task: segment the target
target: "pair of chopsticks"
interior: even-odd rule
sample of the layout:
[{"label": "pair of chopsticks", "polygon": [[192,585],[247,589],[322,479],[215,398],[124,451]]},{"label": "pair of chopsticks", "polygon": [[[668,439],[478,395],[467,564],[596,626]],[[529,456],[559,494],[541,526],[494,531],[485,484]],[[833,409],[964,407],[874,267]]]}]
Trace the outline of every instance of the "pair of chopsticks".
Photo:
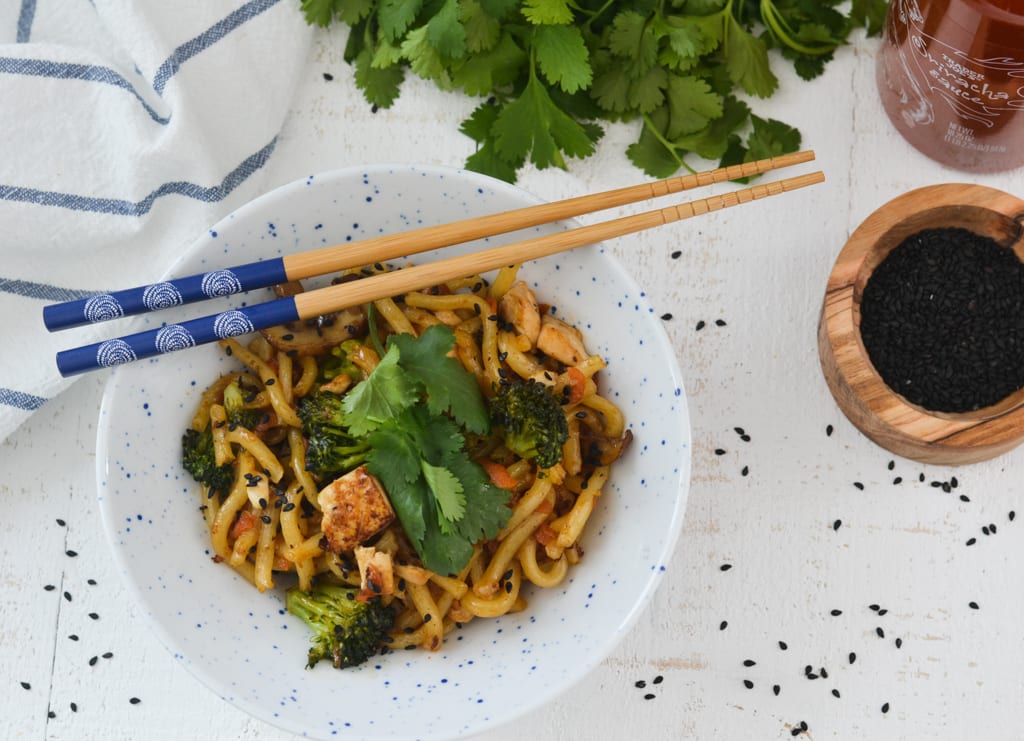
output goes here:
[{"label": "pair of chopsticks", "polygon": [[[56,353],[58,372],[67,376],[130,362],[294,321],[311,319],[350,307],[550,255],[819,183],[825,179],[820,171],[697,200],[386,273],[215,314]],[[806,151],[489,215],[311,251],[44,307],[44,324],[51,331],[143,313],[380,262],[727,181],[739,179],[814,160],[814,152]]]}]

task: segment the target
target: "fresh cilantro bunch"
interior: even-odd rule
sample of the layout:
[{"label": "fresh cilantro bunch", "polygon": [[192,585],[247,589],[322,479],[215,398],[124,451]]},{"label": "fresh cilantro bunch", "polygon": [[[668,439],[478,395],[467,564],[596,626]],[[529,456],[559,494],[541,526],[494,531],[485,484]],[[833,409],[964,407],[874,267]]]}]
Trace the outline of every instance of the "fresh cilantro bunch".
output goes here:
[{"label": "fresh cilantro bunch", "polygon": [[455,343],[453,331],[442,324],[427,328],[417,339],[410,335],[390,335],[386,352],[373,372],[344,397],[342,408],[348,433],[371,445],[366,461],[367,469],[382,482],[402,527],[427,568],[441,574],[456,573],[470,560],[475,542],[494,537],[510,516],[509,492],[494,485],[481,467],[466,455],[463,429],[482,435],[489,431],[489,414],[475,378],[454,358],[448,356]]},{"label": "fresh cilantro bunch", "polygon": [[354,66],[356,83],[372,105],[387,108],[397,99],[407,69],[447,90],[458,90],[483,100],[460,127],[478,145],[466,162],[467,168],[512,182],[527,160],[539,168],[566,167],[566,158],[589,157],[603,133],[602,121],[640,121],[640,134],[626,152],[633,163],[651,176],[666,177],[685,167],[688,154],[732,164],[798,150],[801,134],[786,123],[757,117],[737,95],[767,98],[779,85],[770,65],[769,50],[777,47],[804,80],[820,75],[835,49],[846,42],[852,30],[863,26],[872,36],[880,31],[888,0],[853,0],[845,14],[836,0],[300,0],[308,22],[325,27],[338,20],[351,27],[344,58]]}]

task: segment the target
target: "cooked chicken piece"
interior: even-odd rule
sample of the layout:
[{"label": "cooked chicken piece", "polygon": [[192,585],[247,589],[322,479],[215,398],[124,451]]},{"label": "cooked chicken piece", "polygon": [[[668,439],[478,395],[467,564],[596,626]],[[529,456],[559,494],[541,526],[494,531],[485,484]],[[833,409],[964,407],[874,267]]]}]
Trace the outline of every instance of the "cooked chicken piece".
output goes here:
[{"label": "cooked chicken piece", "polygon": [[529,340],[531,347],[536,344],[541,327],[541,319],[539,307],[533,291],[522,281],[516,281],[500,300],[499,309],[499,315],[505,321],[513,325],[518,333]]},{"label": "cooked chicken piece", "polygon": [[323,513],[322,528],[330,550],[337,554],[352,550],[361,545],[389,525],[395,519],[395,513],[379,481],[367,471],[365,466],[361,466],[326,486],[318,495],[318,502]]},{"label": "cooked chicken piece", "polygon": [[372,547],[356,547],[354,551],[361,579],[361,593],[368,597],[393,594],[395,586],[393,563],[391,555],[383,551],[379,551]]},{"label": "cooked chicken piece", "polygon": [[583,344],[582,334],[579,330],[567,323],[550,315],[545,315],[542,320],[540,331],[536,343],[539,350],[562,363],[569,366],[577,365],[589,356]]}]

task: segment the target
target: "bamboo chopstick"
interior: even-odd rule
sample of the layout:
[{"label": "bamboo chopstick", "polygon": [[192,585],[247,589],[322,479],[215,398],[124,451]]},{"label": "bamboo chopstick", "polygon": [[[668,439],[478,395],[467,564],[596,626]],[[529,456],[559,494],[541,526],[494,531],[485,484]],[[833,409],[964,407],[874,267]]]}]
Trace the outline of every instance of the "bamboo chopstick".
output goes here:
[{"label": "bamboo chopstick", "polygon": [[814,151],[804,151],[612,190],[399,233],[370,238],[359,242],[333,246],[149,285],[130,288],[88,298],[46,306],[43,310],[44,325],[51,331],[153,311],[215,297],[228,295],[393,259],[547,223],[709,185],[751,176],[814,160]]},{"label": "bamboo chopstick", "polygon": [[57,353],[57,366],[60,373],[67,376],[121,364],[255,331],[288,322],[308,319],[378,299],[428,287],[446,281],[536,259],[578,247],[659,226],[823,182],[823,172],[807,174],[668,207],[441,260],[253,305]]}]

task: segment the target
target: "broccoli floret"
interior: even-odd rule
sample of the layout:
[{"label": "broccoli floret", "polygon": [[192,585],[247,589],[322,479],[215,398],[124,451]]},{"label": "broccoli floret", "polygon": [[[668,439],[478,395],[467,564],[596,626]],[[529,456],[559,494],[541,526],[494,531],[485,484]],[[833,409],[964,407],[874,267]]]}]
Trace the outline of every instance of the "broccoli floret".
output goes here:
[{"label": "broccoli floret", "polygon": [[320,364],[320,375],[325,380],[330,380],[342,374],[348,375],[354,381],[360,381],[363,377],[362,370],[352,362],[350,355],[353,350],[361,344],[356,340],[351,339],[343,342],[331,349],[330,355],[322,360]]},{"label": "broccoli floret", "polygon": [[549,468],[562,460],[562,447],[569,435],[567,422],[562,407],[546,385],[531,380],[524,382],[511,382],[500,385],[490,402],[490,408],[492,423],[503,430],[506,447],[525,459],[533,459],[541,468]]},{"label": "broccoli floret", "polygon": [[200,432],[193,429],[187,429],[182,438],[182,464],[185,469],[198,482],[207,486],[211,491],[223,494],[230,490],[233,480],[232,466],[228,463],[216,466],[212,432],[211,428],[207,427],[204,431]]},{"label": "broccoli floret", "polygon": [[342,397],[333,393],[318,391],[302,399],[298,407],[298,413],[303,425],[303,434],[307,438],[306,469],[322,478],[328,478],[344,474],[365,462],[370,446],[366,441],[355,438],[347,432],[343,422]]},{"label": "broccoli floret", "polygon": [[310,669],[323,659],[329,659],[336,669],[359,665],[378,652],[394,623],[394,611],[377,599],[358,601],[352,588],[322,583],[305,592],[294,586],[286,592],[286,607],[290,613],[302,619],[314,632],[306,666]]},{"label": "broccoli floret", "polygon": [[246,408],[245,395],[237,381],[233,381],[224,388],[223,397],[223,403],[229,424],[241,426],[251,430],[259,424],[264,412],[258,409]]}]

